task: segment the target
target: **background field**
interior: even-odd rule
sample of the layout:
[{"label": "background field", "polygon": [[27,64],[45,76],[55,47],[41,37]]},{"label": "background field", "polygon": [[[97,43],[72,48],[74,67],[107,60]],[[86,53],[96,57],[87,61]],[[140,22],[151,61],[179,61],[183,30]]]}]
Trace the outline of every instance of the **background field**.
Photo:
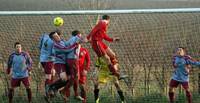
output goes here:
[{"label": "background field", "polygon": [[[167,103],[168,83],[170,79],[173,69],[171,62],[174,49],[179,46],[183,46],[187,48],[188,53],[195,58],[199,59],[200,45],[199,41],[200,35],[200,13],[157,13],[153,14],[149,13],[150,14],[121,14],[111,15],[111,23],[109,27],[108,33],[111,37],[118,36],[122,39],[117,43],[107,43],[117,54],[120,61],[121,72],[129,75],[129,81],[128,85],[122,81],[120,82],[125,93],[127,102],[130,103]],[[7,99],[5,95],[8,80],[4,72],[8,56],[12,51],[14,42],[19,41],[23,43],[24,50],[29,52],[34,61],[34,66],[31,78],[32,83],[31,86],[33,90],[33,103],[40,103],[45,102],[42,95],[44,94],[43,71],[39,64],[38,58],[39,52],[37,48],[39,38],[42,33],[49,32],[56,29],[52,24],[53,18],[57,16],[63,17],[65,21],[64,27],[60,28],[64,32],[63,38],[68,39],[72,30],[77,29],[82,31],[84,35],[88,34],[100,15],[57,15],[35,16],[22,16],[0,16],[0,62],[0,94],[1,96],[0,103],[7,103]],[[37,0],[20,0],[16,1],[10,0],[0,0],[0,10],[74,10],[97,9],[118,9],[141,8],[157,8],[180,7],[198,7],[200,2],[197,0],[151,0],[126,0],[122,1],[118,0],[104,0],[100,1],[94,0],[83,0],[85,1],[77,0],[45,0],[41,1]],[[199,76],[200,71],[198,67],[193,67],[190,78],[190,85],[193,96],[194,103],[200,103],[199,87],[200,83]],[[102,87],[101,96],[101,103],[119,103],[119,98],[112,84],[108,84]],[[26,97],[25,90],[22,85],[17,91],[14,98],[15,102],[26,103]],[[93,103],[93,85],[91,79],[91,73],[88,76],[88,102]],[[176,91],[177,103],[186,103],[184,92],[180,86]],[[88,44],[83,45],[90,50],[92,62],[91,71],[92,72],[94,67],[93,65],[95,58],[94,52],[91,50],[91,46]],[[63,103],[59,95],[54,101],[56,103]],[[71,103],[77,102],[72,98]]]}]

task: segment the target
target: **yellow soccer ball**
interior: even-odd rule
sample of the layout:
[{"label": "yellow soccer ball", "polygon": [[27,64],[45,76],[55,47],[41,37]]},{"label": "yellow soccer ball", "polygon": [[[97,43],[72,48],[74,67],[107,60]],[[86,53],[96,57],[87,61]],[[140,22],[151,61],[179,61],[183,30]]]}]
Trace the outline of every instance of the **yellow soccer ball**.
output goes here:
[{"label": "yellow soccer ball", "polygon": [[55,17],[53,21],[54,26],[57,26],[58,27],[63,25],[64,23],[64,22],[63,18],[59,17]]}]

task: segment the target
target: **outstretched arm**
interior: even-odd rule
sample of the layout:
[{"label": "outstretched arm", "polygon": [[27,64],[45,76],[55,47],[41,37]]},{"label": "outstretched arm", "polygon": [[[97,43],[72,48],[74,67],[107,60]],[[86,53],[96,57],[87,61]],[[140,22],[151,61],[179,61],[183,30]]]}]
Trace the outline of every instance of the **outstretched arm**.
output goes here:
[{"label": "outstretched arm", "polygon": [[200,62],[199,61],[191,60],[193,59],[189,59],[187,60],[188,64],[199,66],[200,66]]}]

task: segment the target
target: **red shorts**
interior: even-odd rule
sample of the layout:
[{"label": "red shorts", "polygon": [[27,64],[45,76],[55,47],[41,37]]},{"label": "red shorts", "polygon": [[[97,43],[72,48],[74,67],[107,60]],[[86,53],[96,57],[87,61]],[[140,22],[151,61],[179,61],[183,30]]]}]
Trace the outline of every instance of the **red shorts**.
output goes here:
[{"label": "red shorts", "polygon": [[45,74],[51,74],[52,72],[53,66],[53,62],[41,62],[43,69],[44,67]]},{"label": "red shorts", "polygon": [[84,73],[82,73],[84,69],[80,69],[79,72],[79,83],[81,84],[85,84],[86,82],[87,77],[86,79],[87,76],[85,75],[82,74]]},{"label": "red shorts", "polygon": [[66,72],[66,65],[65,64],[57,63],[55,65],[54,63],[54,68],[56,72],[58,75],[63,72]]},{"label": "red shorts", "polygon": [[78,74],[79,72],[79,61],[76,59],[67,59],[68,66],[69,68],[69,72],[72,79],[74,79],[78,80],[79,78]]},{"label": "red shorts", "polygon": [[177,88],[180,83],[184,89],[189,89],[189,83],[187,82],[181,82],[171,79],[170,83],[169,84],[170,87]]},{"label": "red shorts", "polygon": [[25,87],[29,87],[30,85],[29,78],[27,77],[23,78],[12,78],[11,81],[11,86],[12,88],[20,86],[21,82],[23,83]]},{"label": "red shorts", "polygon": [[106,54],[106,50],[108,47],[106,44],[101,41],[93,41],[91,42],[92,46],[93,50],[94,50],[98,57],[104,56]]}]

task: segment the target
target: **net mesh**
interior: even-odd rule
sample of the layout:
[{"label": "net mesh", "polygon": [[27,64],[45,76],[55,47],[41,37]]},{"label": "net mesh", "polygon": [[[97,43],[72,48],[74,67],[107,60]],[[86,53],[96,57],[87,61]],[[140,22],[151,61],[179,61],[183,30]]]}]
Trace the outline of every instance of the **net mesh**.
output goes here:
[{"label": "net mesh", "polygon": [[[120,64],[120,71],[129,75],[128,82],[120,81],[122,89],[125,93],[125,97],[128,103],[136,102],[139,103],[167,103],[168,88],[168,84],[173,70],[172,63],[173,50],[180,46],[186,47],[189,54],[193,57],[198,59],[199,50],[200,50],[199,44],[200,32],[200,18],[199,20],[200,13],[149,13],[145,14],[110,14],[111,20],[108,31],[109,36],[113,37],[117,36],[121,38],[119,42],[111,43],[106,42],[115,52],[117,54]],[[76,29],[80,30],[83,34],[84,37],[90,32],[92,27],[95,25],[97,20],[100,15],[59,15],[53,16],[49,15],[41,16],[0,16],[0,55],[1,59],[0,78],[0,94],[2,103],[7,102],[7,99],[5,95],[9,80],[4,72],[6,67],[5,65],[9,55],[14,50],[13,46],[16,41],[21,42],[24,50],[29,52],[34,62],[31,78],[31,86],[33,93],[33,102],[36,103],[43,101],[44,102],[43,96],[44,92],[44,75],[43,70],[40,66],[39,61],[39,51],[37,47],[39,41],[39,37],[45,32],[50,32],[56,29],[52,23],[54,17],[61,16],[65,22],[62,28],[58,28],[63,30],[64,35],[62,36],[67,40],[70,36],[72,31]],[[103,86],[104,88],[101,92],[100,97],[103,103],[107,103],[109,101],[113,103],[120,101],[116,91],[112,83]],[[190,78],[190,86],[193,96],[193,101],[197,103],[200,101],[198,91],[199,87],[198,76],[200,71],[197,67],[193,67]],[[22,86],[16,90],[14,101],[22,103],[23,101],[26,102],[26,95],[25,90]],[[87,86],[88,94],[88,102],[93,103],[93,84],[91,80],[91,71],[88,76]],[[176,93],[177,102],[181,103],[187,100],[183,91],[180,86]],[[95,55],[89,44],[84,44],[90,51],[92,63],[91,69],[95,68],[94,67]],[[57,96],[54,102],[59,103],[64,102]],[[78,102],[76,101],[72,98],[72,102]]]}]

